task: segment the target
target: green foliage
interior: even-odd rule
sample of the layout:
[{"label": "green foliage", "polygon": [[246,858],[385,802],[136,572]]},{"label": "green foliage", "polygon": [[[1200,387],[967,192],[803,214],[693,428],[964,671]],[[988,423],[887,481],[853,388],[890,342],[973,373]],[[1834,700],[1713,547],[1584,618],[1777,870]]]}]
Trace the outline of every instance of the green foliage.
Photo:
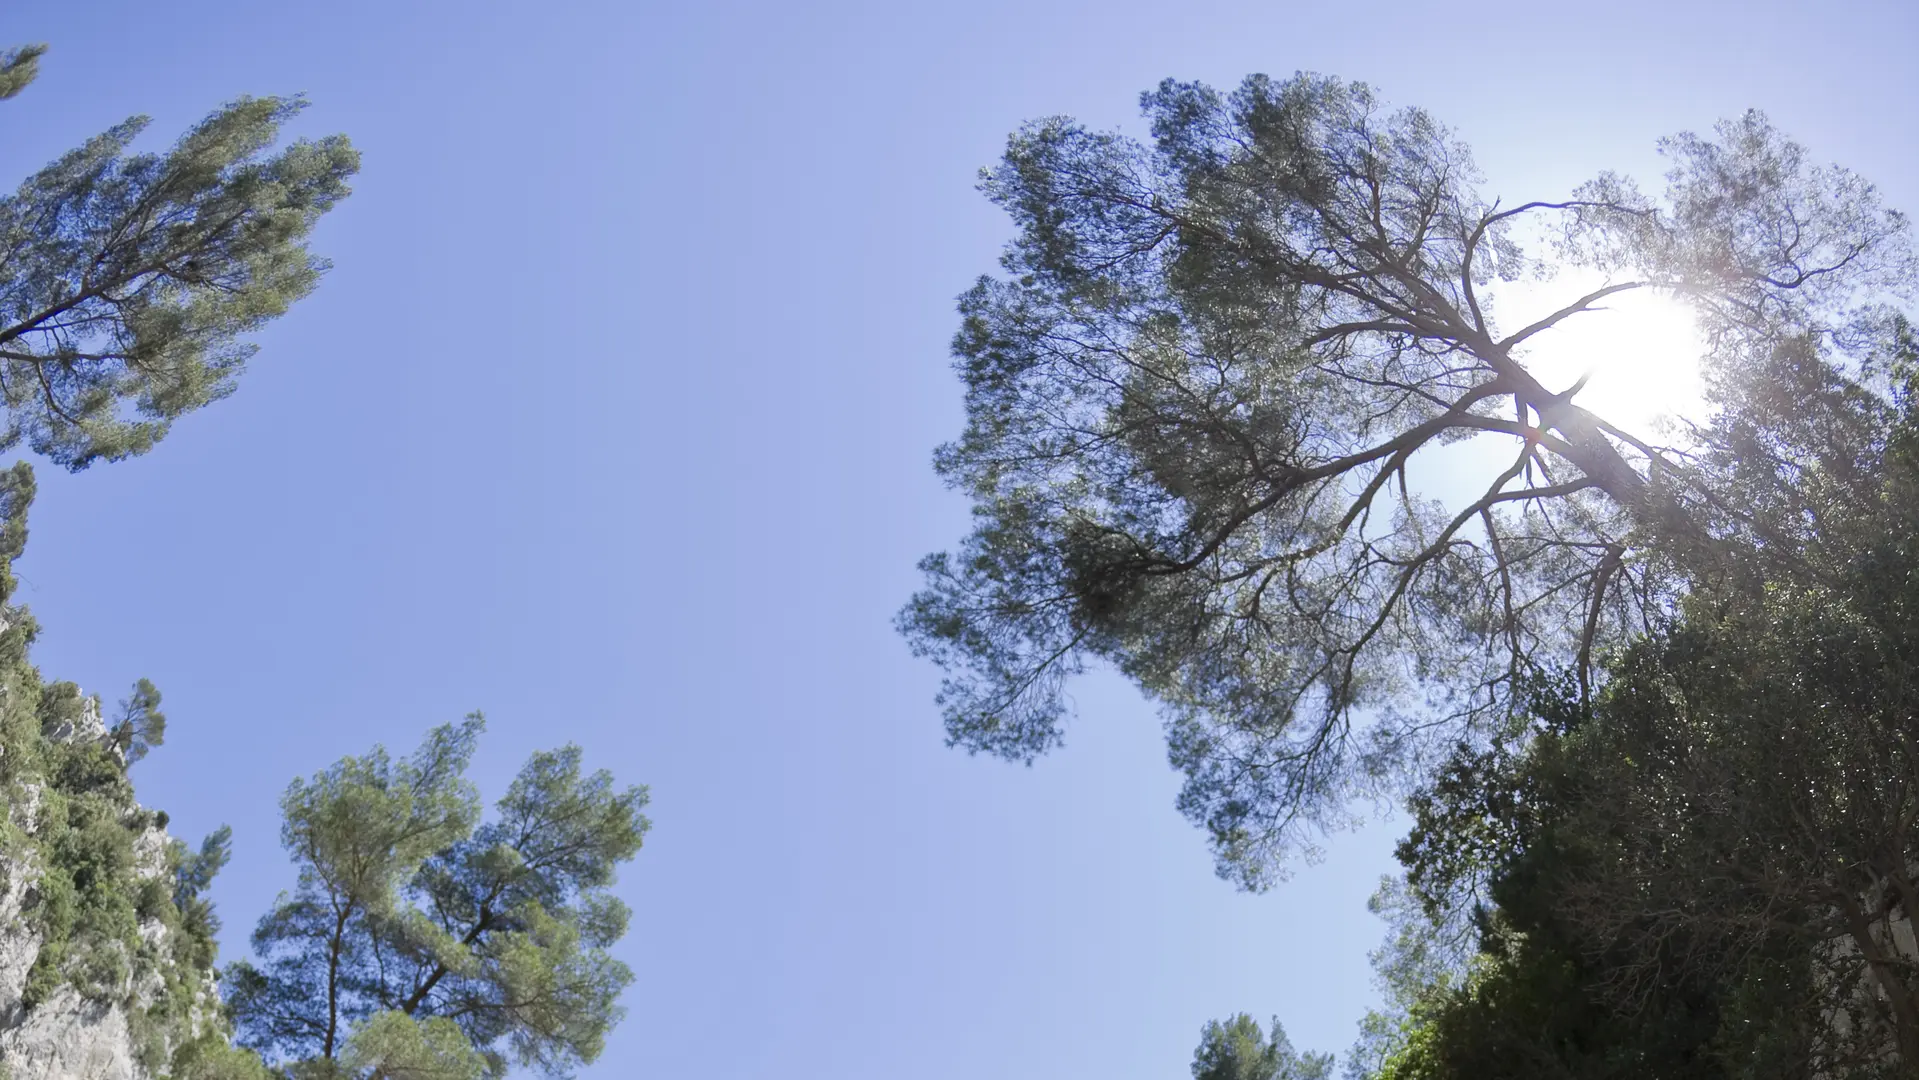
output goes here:
[{"label": "green foliage", "polygon": [[[1405,791],[1456,738],[1479,740],[1510,726],[1528,676],[1564,664],[1586,679],[1596,661],[1662,612],[1675,553],[1712,535],[1721,474],[1592,414],[1528,369],[1526,349],[1627,289],[1682,296],[1698,314],[1715,373],[1734,374],[1799,338],[1865,363],[1884,341],[1885,319],[1863,305],[1911,293],[1913,268],[1906,224],[1857,176],[1820,165],[1756,114],[1661,144],[1673,167],[1658,198],[1606,173],[1565,200],[1499,202],[1481,193],[1469,150],[1424,111],[1387,109],[1369,87],[1305,73],[1284,81],[1253,75],[1230,94],[1171,80],[1142,96],[1148,142],[1054,118],[1019,130],[981,185],[1017,227],[999,277],[983,278],[961,298],[954,365],[966,388],[966,428],[935,457],[939,474],[974,501],[975,529],[957,550],[925,559],[926,586],[899,616],[906,637],[948,673],[940,698],[952,744],[1024,761],[1060,742],[1067,679],[1091,662],[1110,663],[1164,708],[1173,763],[1187,776],[1179,807],[1208,833],[1222,876],[1258,889],[1358,798]],[[1501,325],[1490,284],[1578,265],[1610,282],[1531,326]],[[1447,507],[1411,489],[1433,450],[1468,437],[1511,447],[1510,463],[1461,479],[1458,457],[1429,465],[1485,494]],[[1552,238],[1541,258],[1520,242],[1531,232]]]},{"label": "green foliage", "polygon": [[[326,263],[308,254],[305,241],[320,217],[345,195],[358,158],[342,137],[275,146],[281,126],[303,107],[298,99],[245,99],[218,109],[162,154],[132,149],[148,121],[136,117],[108,130],[29,177],[0,208],[0,450],[23,445],[73,470],[145,452],[184,414],[230,393],[252,347],[244,339],[313,288]],[[46,682],[27,657],[39,626],[13,599],[35,484],[30,467],[21,462],[0,473],[0,797],[0,857],[10,873],[32,873],[22,906],[40,945],[21,997],[27,1010],[68,989],[125,1011],[139,1062],[149,1074],[208,1080],[253,1080],[266,1074],[256,1056],[224,1046],[216,1001],[207,994],[218,922],[204,892],[227,857],[231,833],[222,828],[195,853],[174,842],[162,867],[151,831],[168,820],[135,804],[125,768],[162,743],[166,729],[159,690],[142,678],[111,724],[101,723],[97,702],[68,682]],[[15,97],[34,80],[44,45],[0,52],[0,99]]]},{"label": "green foliage", "polygon": [[[0,474],[0,683],[0,784],[8,809],[0,818],[0,855],[12,871],[30,873],[22,913],[40,942],[20,1000],[29,1011],[68,989],[96,1002],[121,1007],[127,1018],[136,1056],[152,1075],[163,1075],[176,1048],[217,1027],[217,1000],[206,992],[215,956],[216,918],[204,893],[226,856],[229,832],[223,828],[193,857],[175,842],[171,869],[136,854],[165,817],[138,807],[126,775],[125,747],[157,743],[141,732],[160,695],[142,679],[131,714],[135,739],[121,743],[97,717],[97,702],[68,681],[46,682],[27,656],[38,629],[27,610],[10,602],[16,580],[11,565],[23,550],[34,487],[31,470],[24,463]],[[205,1077],[245,1077],[229,1069]]]},{"label": "green foliage", "polygon": [[120,714],[108,733],[109,742],[129,765],[145,757],[152,748],[160,746],[164,741],[166,718],[159,710],[161,695],[151,682],[143,678],[136,683],[131,697],[120,703]]},{"label": "green foliage", "polygon": [[[0,201],[0,343],[0,448],[24,445],[72,469],[144,452],[182,415],[230,392],[251,347],[242,339],[310,290],[325,264],[306,253],[305,240],[320,216],[343,196],[358,162],[340,137],[273,148],[280,126],[301,108],[298,100],[242,99],[214,113],[163,154],[132,150],[147,121],[131,119],[57,160]],[[214,957],[212,908],[200,895],[219,860],[195,864],[188,887],[171,889],[141,874],[134,858],[134,839],[163,817],[138,810],[124,768],[163,742],[165,727],[158,689],[141,679],[112,726],[99,724],[96,704],[69,682],[44,683],[26,657],[38,627],[23,608],[8,605],[0,615],[0,777],[12,811],[0,825],[0,854],[38,873],[27,912],[43,942],[23,996],[29,1008],[69,984],[93,998],[127,1004],[161,1047],[187,1012]],[[11,600],[34,486],[31,470],[22,462],[0,475],[0,606]],[[32,45],[0,54],[0,99],[15,96],[33,80],[45,48]],[[134,981],[157,970],[168,990],[141,1010],[128,997]],[[163,956],[137,932],[143,920],[173,929]]]},{"label": "green foliage", "polygon": [[183,910],[200,896],[210,884],[212,879],[229,860],[231,852],[231,828],[223,825],[219,830],[205,838],[198,852],[189,852],[183,843],[175,840],[172,852],[175,879],[172,895],[174,904]]},{"label": "green foliage", "polygon": [[457,1022],[438,1016],[420,1020],[399,1011],[375,1013],[357,1028],[340,1063],[344,1076],[377,1076],[393,1080],[479,1080],[488,1075],[493,1063],[471,1043]]},{"label": "green foliage", "polygon": [[381,747],[362,757],[349,757],[285,793],[283,841],[300,869],[298,884],[261,921],[252,938],[261,964],[234,964],[226,974],[227,999],[242,1041],[274,1060],[293,1078],[499,1076],[512,1063],[561,1076],[599,1056],[605,1035],[623,1014],[616,1000],[633,975],[607,952],[625,932],[629,912],[608,890],[618,866],[636,855],[646,828],[644,788],[619,788],[605,771],[583,776],[577,747],[534,754],[496,805],[493,819],[481,824],[479,799],[462,776],[483,726],[477,713],[462,724],[435,728],[417,754],[395,762]]},{"label": "green foliage", "polygon": [[1715,500],[1683,529],[1650,528],[1652,543],[1685,572],[1685,590],[1645,636],[1612,656],[1594,693],[1574,678],[1530,680],[1528,724],[1477,742],[1462,741],[1412,802],[1414,826],[1398,852],[1406,871],[1376,902],[1395,932],[1377,958],[1389,1008],[1368,1019],[1352,1067],[1353,1076],[1417,1080],[1547,1076],[1875,1080],[1907,1075],[1919,1052],[1919,956],[1910,943],[1910,914],[1919,895],[1919,684],[1912,643],[1919,640],[1919,517],[1919,407],[1912,328],[1895,317],[1875,328],[1879,352],[1847,370],[1808,337],[1780,342],[1722,370],[1713,391],[1721,412],[1696,432],[1691,465],[1712,481]]},{"label": "green foliage", "polygon": [[1249,1015],[1243,1013],[1225,1022],[1211,1021],[1204,1028],[1192,1067],[1193,1080],[1329,1080],[1332,1063],[1331,1055],[1299,1054],[1295,1052],[1277,1020],[1272,1021],[1270,1038],[1264,1036],[1257,1022]]},{"label": "green foliage", "polygon": [[[1586,938],[1564,918],[1559,885],[1584,865],[1580,845],[1561,828],[1572,795],[1546,751],[1519,758],[1460,752],[1480,760],[1448,770],[1452,775],[1477,774],[1485,787],[1455,785],[1415,800],[1422,827],[1400,848],[1412,894],[1422,903],[1417,917],[1446,910],[1445,891],[1460,888],[1459,867],[1473,866],[1481,904],[1473,914],[1475,956],[1443,978],[1401,986],[1392,1016],[1364,1049],[1373,1075],[1394,1080],[1555,1076],[1593,1078],[1726,1076],[1723,1063],[1710,1052],[1721,1027],[1715,987],[1694,978],[1671,978],[1630,1016],[1599,992],[1603,979],[1619,970],[1620,955],[1594,955]],[[1526,791],[1523,798],[1483,799],[1485,791]],[[1558,744],[1558,735],[1541,735],[1538,750]],[[1507,840],[1496,847],[1484,842],[1488,834]],[[1464,825],[1454,845],[1449,825]]]},{"label": "green foliage", "polygon": [[[1831,1071],[1812,1068],[1817,1049],[1832,1034],[1817,1023],[1845,994],[1812,974],[1817,941],[1785,935],[1734,944],[1702,933],[1713,922],[1711,890],[1699,888],[1657,902],[1690,906],[1688,924],[1659,926],[1645,919],[1649,909],[1622,903],[1614,915],[1636,924],[1628,935],[1597,933],[1581,895],[1597,881],[1612,880],[1623,889],[1643,889],[1647,881],[1619,862],[1620,842],[1636,839],[1603,823],[1625,793],[1602,779],[1622,748],[1613,742],[1621,683],[1614,682],[1589,720],[1575,728],[1542,731],[1522,753],[1460,749],[1446,775],[1476,777],[1475,783],[1438,785],[1414,801],[1419,826],[1400,850],[1408,884],[1427,919],[1474,895],[1475,953],[1456,978],[1413,979],[1362,1040],[1359,1074],[1383,1080],[1457,1080],[1548,1075],[1593,1080],[1654,1076],[1680,1078],[1880,1076],[1855,1060]],[[1559,701],[1547,712],[1580,712],[1575,702]],[[1478,881],[1470,894],[1463,887],[1462,866]],[[1684,834],[1669,822],[1665,839]]]},{"label": "green foliage", "polygon": [[1707,431],[1701,456],[1726,470],[1722,498],[1733,542],[1691,553],[1692,587],[1673,621],[1613,659],[1605,687],[1588,707],[1571,685],[1536,687],[1536,728],[1523,743],[1460,748],[1414,804],[1415,826],[1399,853],[1426,918],[1476,905],[1477,953],[1464,982],[1429,981],[1383,1040],[1372,1074],[1394,1080],[1549,1075],[1600,1077],[1893,1078],[1919,1057],[1919,960],[1896,929],[1919,890],[1919,729],[1911,642],[1919,639],[1919,525],[1908,511],[1919,480],[1914,402],[1900,368],[1887,398],[1866,394],[1806,350],[1784,349],[1747,373],[1746,385],[1722,387],[1734,406]]},{"label": "green foliage", "polygon": [[[306,240],[320,217],[346,195],[358,157],[343,137],[296,141],[274,152],[280,128],[304,106],[298,98],[241,98],[212,113],[163,155],[130,149],[149,121],[139,116],[117,125],[38,172],[0,203],[0,249],[9,253],[0,272],[0,449],[23,444],[74,470],[143,453],[164,436],[174,419],[229,394],[253,347],[243,339],[311,291],[327,264],[306,251]],[[32,79],[41,46],[0,55],[0,97],[13,96]]]},{"label": "green foliage", "polygon": [[182,1045],[170,1062],[169,1080],[274,1080],[272,1074],[256,1054],[241,1048],[230,1046],[223,1036],[211,1034]]},{"label": "green foliage", "polygon": [[121,819],[124,812],[118,791],[106,796],[90,790],[56,791],[45,796],[38,837],[49,860],[40,880],[38,899],[32,910],[48,933],[22,997],[31,1007],[60,985],[70,982],[91,998],[108,1001],[119,993],[128,974],[125,951],[137,930],[132,835]]},{"label": "green foliage", "polygon": [[175,870],[169,899],[178,918],[178,930],[189,949],[184,958],[195,970],[211,970],[215,956],[215,942],[221,925],[210,900],[204,895],[213,878],[230,858],[231,828],[224,825],[205,838],[198,852],[190,851],[184,843],[177,840],[171,841],[168,857]]},{"label": "green foliage", "polygon": [[0,99],[11,98],[26,88],[38,74],[38,59],[46,52],[46,45],[32,45],[0,52]]}]

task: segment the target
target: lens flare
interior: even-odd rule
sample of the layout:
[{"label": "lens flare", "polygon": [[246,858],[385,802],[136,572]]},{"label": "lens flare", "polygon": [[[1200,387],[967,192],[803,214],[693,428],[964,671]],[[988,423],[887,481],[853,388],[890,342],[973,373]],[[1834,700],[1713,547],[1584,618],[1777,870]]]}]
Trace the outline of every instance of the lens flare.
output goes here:
[{"label": "lens flare", "polygon": [[[1704,344],[1692,311],[1679,299],[1647,289],[1637,289],[1609,296],[1592,310],[1576,315],[1526,342],[1519,355],[1529,369],[1553,392],[1564,391],[1585,376],[1587,383],[1574,400],[1605,420],[1640,438],[1656,438],[1669,432],[1673,418],[1700,420],[1705,416],[1699,363]],[[1496,290],[1500,331],[1510,334],[1606,283],[1595,276],[1567,274],[1543,283],[1506,283]]]}]

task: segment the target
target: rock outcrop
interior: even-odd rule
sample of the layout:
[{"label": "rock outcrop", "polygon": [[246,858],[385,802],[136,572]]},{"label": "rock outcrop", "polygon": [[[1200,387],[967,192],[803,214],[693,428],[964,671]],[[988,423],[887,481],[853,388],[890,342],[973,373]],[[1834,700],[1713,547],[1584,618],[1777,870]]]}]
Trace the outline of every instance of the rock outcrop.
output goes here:
[{"label": "rock outcrop", "polygon": [[[139,960],[129,955],[124,979],[104,995],[64,982],[30,1003],[29,982],[47,941],[35,913],[41,903],[42,853],[32,842],[41,831],[42,787],[24,784],[23,796],[11,809],[11,823],[28,842],[22,851],[0,857],[0,1078],[7,1080],[151,1080],[157,1073],[142,1062],[166,1061],[179,1041],[196,1037],[214,1011],[215,991],[209,971],[168,972],[170,936],[177,932],[156,916],[138,919]],[[131,836],[132,869],[135,882],[165,884],[170,876],[170,839],[163,828],[149,824]],[[167,989],[168,974],[191,981],[197,999],[186,1024],[170,1024],[149,1014]],[[88,708],[79,720],[49,732],[49,741],[66,743],[97,737],[104,732],[96,708]],[[138,804],[129,804],[126,817],[137,822],[152,819]]]}]

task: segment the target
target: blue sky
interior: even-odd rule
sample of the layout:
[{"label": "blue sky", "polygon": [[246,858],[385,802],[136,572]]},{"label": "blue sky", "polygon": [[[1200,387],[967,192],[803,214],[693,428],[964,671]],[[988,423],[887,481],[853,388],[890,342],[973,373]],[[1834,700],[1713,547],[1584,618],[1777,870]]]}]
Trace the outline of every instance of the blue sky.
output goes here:
[{"label": "blue sky", "polygon": [[0,39],[52,43],[40,83],[5,106],[4,165],[17,177],[127,114],[152,113],[161,142],[234,94],[308,92],[307,133],[347,131],[365,154],[356,194],[321,227],[316,246],[338,264],[318,293],[268,332],[238,396],[188,419],[149,457],[67,478],[42,467],[23,592],[46,628],[36,657],[47,671],[113,697],[142,675],[165,691],[170,741],[135,770],[139,792],[189,838],[231,822],[237,856],[216,887],[229,958],[291,872],[277,843],[276,797],[288,780],[382,740],[396,748],[476,706],[492,718],[475,777],[494,794],[531,749],[577,740],[592,763],[653,787],[655,832],[620,887],[635,908],[629,1017],[588,1077],[1172,1078],[1184,1073],[1201,1023],[1239,1010],[1282,1017],[1298,1046],[1343,1050],[1372,994],[1364,955],[1381,933],[1363,901],[1390,861],[1392,822],[1330,842],[1327,860],[1267,896],[1241,896],[1212,877],[1200,836],[1178,818],[1154,715],[1117,679],[1088,677],[1066,750],[1026,770],[942,749],[930,668],[912,659],[888,626],[922,555],[961,536],[966,508],[930,475],[929,450],[959,429],[959,394],[945,363],[954,296],[993,262],[1007,229],[972,180],[1022,119],[1067,112],[1099,125],[1135,126],[1135,95],[1167,75],[1231,84],[1250,71],[1316,70],[1374,82],[1392,101],[1428,107],[1474,145],[1492,193],[1550,198],[1604,167],[1652,173],[1655,137],[1758,105],[1816,150],[1877,180],[1893,205],[1919,211],[1919,10],[1908,4],[1626,4],[1556,15],[1533,5],[981,2],[968,4],[9,3]]}]

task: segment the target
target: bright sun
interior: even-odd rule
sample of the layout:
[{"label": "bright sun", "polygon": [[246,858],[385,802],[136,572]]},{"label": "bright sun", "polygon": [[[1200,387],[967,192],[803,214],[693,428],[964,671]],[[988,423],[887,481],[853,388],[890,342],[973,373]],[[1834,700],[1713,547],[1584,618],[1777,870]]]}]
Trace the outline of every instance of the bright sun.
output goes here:
[{"label": "bright sun", "polygon": [[[1608,297],[1595,310],[1572,317],[1529,341],[1522,356],[1527,366],[1551,392],[1563,391],[1589,372],[1591,377],[1575,401],[1630,433],[1644,437],[1659,435],[1663,420],[1676,416],[1697,420],[1704,418],[1699,363],[1703,342],[1692,313],[1681,301],[1647,291],[1634,290]],[[1596,276],[1568,273],[1543,283],[1524,282],[1504,283],[1496,290],[1501,331],[1511,333],[1605,283]]]}]

